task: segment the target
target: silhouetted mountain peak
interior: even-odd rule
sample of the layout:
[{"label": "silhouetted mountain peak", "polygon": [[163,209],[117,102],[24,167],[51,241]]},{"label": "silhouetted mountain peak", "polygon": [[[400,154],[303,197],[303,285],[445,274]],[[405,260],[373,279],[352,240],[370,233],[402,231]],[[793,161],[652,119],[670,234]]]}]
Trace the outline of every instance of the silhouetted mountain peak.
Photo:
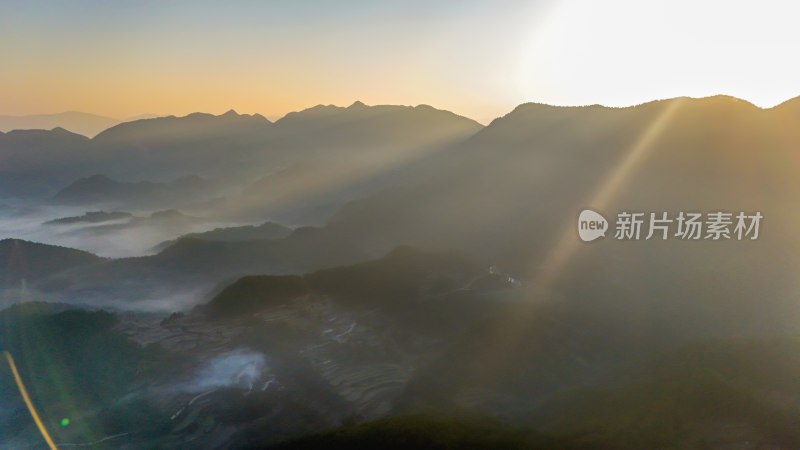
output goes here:
[{"label": "silhouetted mountain peak", "polygon": [[164,118],[143,119],[141,120],[146,120],[157,121],[160,119],[210,119],[218,117],[210,113],[200,112],[195,112],[187,114],[186,116],[179,116],[171,115]]},{"label": "silhouetted mountain peak", "polygon": [[797,96],[786,101],[771,108],[771,110],[779,112],[782,111],[789,111],[795,114],[800,114],[800,96]]},{"label": "silhouetted mountain peak", "polygon": [[227,112],[218,116],[209,113],[197,112],[182,116],[170,116],[142,119],[121,123],[102,132],[94,138],[99,141],[135,141],[173,139],[185,139],[191,136],[201,137],[209,134],[226,135],[240,133],[245,130],[258,132],[272,124],[263,116],[258,114],[250,115],[238,113],[232,109]]},{"label": "silhouetted mountain peak", "polygon": [[[436,109],[427,105],[410,106],[398,105],[367,105],[359,100],[347,107],[343,107],[332,105],[319,105],[297,112],[292,112],[275,122],[278,127],[284,130],[292,128],[303,128],[307,130],[319,127],[331,128],[349,126],[355,127],[354,133],[369,133],[381,129],[394,133],[404,133],[403,127],[428,128],[454,126],[463,128],[465,133],[477,131],[483,126],[473,120],[456,114],[449,111]],[[372,123],[364,124],[365,119]]]},{"label": "silhouetted mountain peak", "polygon": [[751,102],[740,98],[728,95],[722,94],[703,98],[691,98],[691,100],[699,101],[706,100],[714,101],[722,103],[736,103],[749,106],[750,107],[761,109],[757,106]]},{"label": "silhouetted mountain peak", "polygon": [[750,102],[733,96],[720,94],[706,97],[678,97],[648,101],[643,103],[629,106],[610,106],[598,104],[584,105],[557,105],[535,102],[529,102],[520,104],[507,114],[495,120],[501,119],[512,115],[533,113],[540,112],[577,112],[591,110],[608,110],[615,111],[635,109],[655,105],[676,102],[682,102],[695,105],[737,105],[761,109]]},{"label": "silhouetted mountain peak", "polygon": [[53,130],[56,128],[62,128],[81,135],[91,137],[104,130],[119,123],[119,119],[76,111],[65,111],[65,112],[53,114],[41,114],[17,116],[0,116],[0,131],[9,131],[15,129],[34,129]]},{"label": "silhouetted mountain peak", "polygon": [[758,111],[763,109],[747,101],[728,95],[717,95],[706,97],[697,98],[691,97],[678,97],[651,101],[635,105],[618,107],[595,104],[591,105],[555,105],[532,102],[520,104],[507,114],[493,120],[485,131],[489,132],[500,127],[521,127],[515,131],[520,133],[525,123],[545,121],[555,124],[562,120],[576,118],[585,114],[597,114],[610,115],[658,109],[677,102],[681,102],[681,108],[694,110],[703,115],[713,115],[723,113]]},{"label": "silhouetted mountain peak", "polygon": [[67,139],[73,141],[89,141],[89,138],[83,135],[75,133],[60,127],[57,127],[50,130],[40,129],[18,129],[9,131],[4,135],[10,138],[28,139],[32,140],[39,139]]},{"label": "silhouetted mountain peak", "polygon": [[734,109],[760,111],[769,109],[771,108],[763,108],[747,100],[739,98],[734,96],[722,94],[704,97],[678,97],[669,99],[657,100],[643,104],[665,102],[682,102],[687,105],[702,107],[707,106],[718,108],[729,108]]},{"label": "silhouetted mountain peak", "polygon": [[415,110],[426,111],[443,111],[436,108],[430,105],[426,104],[420,104],[413,107]]},{"label": "silhouetted mountain peak", "polygon": [[367,104],[366,106],[363,102],[357,100],[348,107],[348,109],[354,109],[363,108],[367,108]]},{"label": "silhouetted mountain peak", "polygon": [[345,110],[346,108],[330,104],[327,105],[320,104],[299,111],[289,112],[275,123],[279,123],[301,118],[313,117],[317,117],[321,115],[328,115],[341,110]]}]

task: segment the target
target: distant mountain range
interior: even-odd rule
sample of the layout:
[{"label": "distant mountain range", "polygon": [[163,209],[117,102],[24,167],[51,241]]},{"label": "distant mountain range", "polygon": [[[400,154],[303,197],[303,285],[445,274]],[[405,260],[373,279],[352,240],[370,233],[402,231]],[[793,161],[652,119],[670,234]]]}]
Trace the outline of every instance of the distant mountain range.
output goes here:
[{"label": "distant mountain range", "polygon": [[[305,271],[376,257],[403,243],[422,248],[457,249],[523,277],[528,276],[564,232],[573,226],[574,217],[643,137],[650,136],[648,155],[628,175],[613,202],[604,206],[611,215],[622,209],[660,210],[762,211],[772,230],[755,243],[698,243],[684,248],[679,241],[671,251],[654,252],[655,241],[633,246],[609,246],[609,240],[582,249],[581,262],[564,275],[603,285],[614,279],[629,280],[625,267],[669,271],[676,277],[690,277],[691,271],[733,269],[755,273],[769,266],[770,289],[775,289],[774,302],[788,302],[777,294],[790,283],[792,251],[797,242],[790,238],[797,224],[788,207],[800,194],[800,182],[794,174],[795,142],[800,142],[800,129],[787,125],[800,121],[800,111],[792,102],[767,110],[727,96],[702,99],[671,99],[628,108],[584,107],[558,107],[536,104],[523,105],[484,128],[444,112],[419,108],[394,107],[383,110],[358,105],[348,108],[322,107],[306,112],[313,122],[334,120],[356,125],[355,115],[386,122],[393,116],[418,118],[433,128],[428,113],[459,129],[459,140],[430,153],[420,154],[386,172],[375,172],[395,181],[366,191],[338,211],[327,225],[314,228],[300,227],[283,239],[255,242],[232,242],[185,240],[152,257],[115,261],[101,274],[87,273],[80,284],[124,279],[131,265],[166,283],[212,283],[238,273],[281,273]],[[271,185],[269,176],[246,191],[256,199],[291,191],[281,181]],[[657,295],[695,297],[701,286],[684,281]],[[279,126],[264,120],[232,115],[222,119],[262,130]],[[739,299],[757,287],[741,276],[724,288]],[[288,182],[324,179],[322,175],[308,176],[302,167],[285,173]],[[771,260],[777,252],[788,260],[780,267],[747,262]],[[592,264],[607,258],[621,263],[593,271]],[[668,113],[669,120],[653,136],[649,127]],[[731,245],[749,245],[746,259]],[[673,265],[675,247],[687,262]],[[226,202],[232,207],[240,201],[234,195]],[[317,189],[328,196],[329,188],[322,183]],[[330,151],[336,155],[346,155],[354,150]],[[376,151],[369,147],[360,149],[361,155]],[[357,157],[342,159],[359,165]]]},{"label": "distant mountain range", "polygon": [[196,176],[188,176],[166,183],[140,182],[119,182],[100,174],[89,177],[78,179],[60,191],[49,200],[53,203],[63,205],[96,205],[101,204],[124,205],[128,207],[147,207],[156,208],[173,204],[185,204],[190,202],[202,200],[204,195],[208,196],[212,195],[213,183]]},{"label": "distant mountain range", "polygon": [[91,138],[106,129],[125,121],[156,117],[148,114],[122,120],[110,117],[75,111],[62,112],[64,113],[14,116],[8,115],[0,116],[0,132],[7,132],[13,130],[30,130],[34,129],[49,130],[56,128],[62,128]]},{"label": "distant mountain range", "polygon": [[208,177],[233,179],[238,182],[244,177],[256,178],[293,163],[313,160],[319,164],[336,164],[367,177],[391,162],[412,158],[415,154],[463,140],[481,128],[480,124],[469,119],[429,107],[378,106],[370,107],[358,103],[348,108],[318,107],[288,115],[274,123],[258,115],[240,115],[233,111],[217,116],[201,113],[180,117],[170,116],[122,123],[105,130],[91,140],[58,127],[50,131],[37,130],[0,133],[0,151],[5,163],[0,169],[0,196],[39,197],[51,195],[73,181],[101,173],[113,178],[132,180],[154,179],[159,180],[172,179],[195,174]]}]

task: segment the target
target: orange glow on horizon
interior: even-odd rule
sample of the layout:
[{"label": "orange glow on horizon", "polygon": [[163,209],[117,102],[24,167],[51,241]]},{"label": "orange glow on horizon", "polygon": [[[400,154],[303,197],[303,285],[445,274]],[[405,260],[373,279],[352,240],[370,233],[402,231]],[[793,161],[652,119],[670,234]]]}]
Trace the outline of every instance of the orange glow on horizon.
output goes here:
[{"label": "orange glow on horizon", "polygon": [[568,106],[592,104],[623,106],[664,98],[729,94],[766,108],[800,94],[800,66],[792,56],[800,31],[791,24],[798,7],[790,2],[769,2],[761,7],[745,2],[672,0],[643,3],[632,0],[611,0],[601,5],[573,0],[524,1],[503,3],[469,0],[456,5],[407,2],[313,4],[301,2],[200,2],[189,7],[175,3],[100,6],[93,0],[79,0],[85,7],[45,0],[42,4],[15,3],[0,10],[0,54],[7,63],[0,73],[0,115],[46,114],[74,110],[125,119],[144,114],[183,115],[197,111],[218,114],[233,109],[241,113],[259,113],[272,119],[322,103],[346,106],[358,100],[368,104],[432,105],[486,123],[529,101]]}]

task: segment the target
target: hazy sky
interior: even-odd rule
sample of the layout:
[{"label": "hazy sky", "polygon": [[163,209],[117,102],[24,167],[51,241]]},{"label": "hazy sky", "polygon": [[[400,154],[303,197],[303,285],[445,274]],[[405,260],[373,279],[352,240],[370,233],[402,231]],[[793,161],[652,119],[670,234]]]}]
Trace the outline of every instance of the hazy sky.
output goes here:
[{"label": "hazy sky", "polygon": [[717,1],[687,0],[653,1],[621,0],[435,1],[431,0],[365,1],[67,1],[0,1],[0,114],[29,114],[78,110],[124,118],[146,113],[181,114],[197,111],[220,113],[230,109],[274,117],[320,103],[346,105],[358,99],[370,104],[432,104],[485,122],[526,101],[565,104],[628,105],[652,99],[684,95],[701,96],[727,92],[766,107],[800,94],[798,7],[791,1]]}]

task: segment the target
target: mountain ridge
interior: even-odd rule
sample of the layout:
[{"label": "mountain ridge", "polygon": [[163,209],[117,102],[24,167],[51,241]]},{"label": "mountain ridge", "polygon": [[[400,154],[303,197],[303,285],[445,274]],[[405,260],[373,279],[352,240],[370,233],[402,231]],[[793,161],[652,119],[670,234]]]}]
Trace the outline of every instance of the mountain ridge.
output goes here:
[{"label": "mountain ridge", "polygon": [[[171,115],[155,116],[147,114],[126,119],[119,119],[92,113],[71,110],[60,113],[20,115],[0,115],[0,134],[15,130],[29,130],[34,129],[49,130],[58,127],[86,136],[92,139],[103,132],[120,125],[154,119],[175,119],[205,117],[212,117],[216,118],[236,116],[241,117],[248,117],[258,120],[262,120],[273,124],[301,113],[310,113],[326,111],[347,110],[356,110],[366,108],[396,107],[401,108],[430,108],[443,112],[447,112],[474,121],[470,117],[450,110],[437,108],[426,104],[413,105],[385,104],[367,105],[358,99],[348,106],[340,106],[333,104],[320,104],[295,111],[290,111],[276,119],[271,121],[260,113],[246,114],[241,114],[232,109],[217,115],[200,111],[179,115]],[[639,107],[654,103],[678,100],[702,100],[720,98],[724,98],[744,103],[758,109],[769,110],[784,108],[800,102],[800,96],[789,98],[778,104],[768,107],[760,107],[745,99],[726,94],[713,95],[696,97],[686,96],[670,97],[650,100],[635,104],[618,106],[598,104],[572,105],[562,105],[532,101],[520,103],[507,113],[492,119],[490,123],[513,112],[521,107],[536,106],[541,106],[570,109],[591,107],[613,109],[626,109]],[[115,124],[99,129],[90,136],[78,130],[70,130],[69,126],[56,125],[50,126],[30,126],[20,127],[4,126],[1,120],[8,119],[47,118],[74,114],[109,120]]]},{"label": "mountain ridge", "polygon": [[61,113],[45,114],[21,115],[16,116],[12,115],[4,115],[0,116],[0,132],[9,131],[16,129],[52,129],[57,127],[61,127],[69,130],[75,133],[90,137],[97,135],[100,132],[120,122],[120,120],[115,118],[96,114],[77,111],[66,111]]}]

